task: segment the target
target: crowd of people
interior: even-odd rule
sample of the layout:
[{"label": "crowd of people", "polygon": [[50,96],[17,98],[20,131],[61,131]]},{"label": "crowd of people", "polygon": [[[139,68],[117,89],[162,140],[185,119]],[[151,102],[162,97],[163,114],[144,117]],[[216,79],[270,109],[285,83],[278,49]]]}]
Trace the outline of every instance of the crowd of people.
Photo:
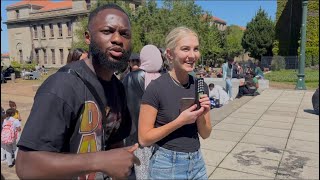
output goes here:
[{"label": "crowd of people", "polygon": [[19,139],[21,128],[21,117],[19,112],[17,109],[16,103],[13,101],[9,101],[9,107],[6,111],[2,106],[1,109],[1,162],[6,160],[8,167],[13,167],[14,165],[17,154],[17,143]]},{"label": "crowd of people", "polygon": [[[199,94],[196,88],[199,77],[207,77],[202,70],[199,75],[195,67],[201,56],[199,49],[199,38],[197,33],[188,27],[176,27],[168,33],[165,39],[165,48],[159,48],[150,44],[143,47],[139,54],[131,53],[132,47],[132,38],[130,21],[126,11],[114,4],[106,4],[98,7],[90,13],[88,20],[88,30],[84,35],[86,41],[89,46],[89,52],[79,49],[74,49],[69,52],[67,65],[51,76],[40,86],[35,96],[33,107],[17,144],[16,171],[19,178],[26,179],[68,178],[101,179],[109,178],[160,179],[208,179],[205,164],[200,149],[200,137],[204,139],[209,137],[212,129],[210,118],[211,100],[218,104],[226,104],[232,97],[232,78],[245,78],[241,92],[243,96],[246,92],[245,87],[248,87],[253,94],[251,81],[256,84],[257,74],[243,72],[240,65],[229,59],[222,67],[222,71],[216,74],[225,80],[227,84],[226,92],[221,86],[212,84],[208,86],[204,83],[203,93]],[[18,111],[14,108],[9,108],[2,124],[3,130],[11,120],[16,132],[20,131],[21,116],[15,116]],[[187,99],[192,101],[186,108],[181,108],[181,99]],[[4,144],[4,152],[14,153],[15,149]],[[5,153],[8,165],[13,167],[9,156]],[[126,70],[120,76],[116,76],[116,72]]]}]

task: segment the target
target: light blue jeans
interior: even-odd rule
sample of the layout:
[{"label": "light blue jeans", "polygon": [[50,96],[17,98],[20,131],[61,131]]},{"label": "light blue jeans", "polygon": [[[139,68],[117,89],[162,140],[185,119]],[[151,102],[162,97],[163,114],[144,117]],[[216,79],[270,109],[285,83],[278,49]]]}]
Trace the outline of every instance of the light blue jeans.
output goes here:
[{"label": "light blue jeans", "polygon": [[203,179],[208,179],[206,172],[205,164],[200,150],[190,153],[179,152],[173,151],[160,147],[156,152],[155,152],[150,160],[149,167],[149,179],[157,179],[161,180],[166,179],[190,179],[194,180]]},{"label": "light blue jeans", "polygon": [[226,78],[226,90],[230,98],[232,98],[232,85],[231,78]]}]

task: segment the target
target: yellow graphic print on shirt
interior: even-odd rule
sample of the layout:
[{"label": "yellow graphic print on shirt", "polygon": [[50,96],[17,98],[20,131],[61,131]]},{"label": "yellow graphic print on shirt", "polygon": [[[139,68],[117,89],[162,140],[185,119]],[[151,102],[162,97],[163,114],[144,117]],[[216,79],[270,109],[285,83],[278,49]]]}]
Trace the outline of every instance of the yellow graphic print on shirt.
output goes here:
[{"label": "yellow graphic print on shirt", "polygon": [[[78,153],[96,152],[101,150],[102,122],[101,124],[102,118],[101,113],[97,105],[94,101],[86,101],[85,103],[83,112],[80,118],[80,123],[79,134],[81,134],[81,138],[78,149]],[[105,133],[109,135],[111,134],[119,128],[121,123],[121,112],[110,112],[112,111],[110,107],[105,108],[107,119],[107,121],[105,129]],[[96,173],[92,173],[80,177],[77,179],[95,179],[98,174]]]},{"label": "yellow graphic print on shirt", "polygon": [[[81,138],[78,149],[78,153],[96,152],[101,149],[101,118],[101,114],[95,102],[91,101],[90,101],[85,102],[85,103],[83,112],[80,118],[80,124],[79,133],[81,134]],[[96,175],[96,173],[93,173],[79,177],[79,179],[95,179]]]}]

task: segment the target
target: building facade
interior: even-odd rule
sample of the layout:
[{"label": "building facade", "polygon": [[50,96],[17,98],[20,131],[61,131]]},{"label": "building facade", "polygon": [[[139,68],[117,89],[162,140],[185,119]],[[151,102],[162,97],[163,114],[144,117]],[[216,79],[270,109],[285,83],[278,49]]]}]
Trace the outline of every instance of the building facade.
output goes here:
[{"label": "building facade", "polygon": [[217,17],[213,16],[212,15],[212,19],[211,23],[213,23],[210,25],[214,25],[219,29],[217,30],[224,31],[225,31],[227,27],[227,25],[226,21],[223,20]]},{"label": "building facade", "polygon": [[[59,2],[55,2],[50,0],[23,0],[6,7],[7,13],[7,23],[9,46],[10,61],[15,60],[21,63],[30,62],[32,61],[47,67],[60,67],[66,64],[67,57],[73,41],[76,41],[74,34],[78,26],[78,20],[88,15],[91,7],[97,1],[93,0],[67,0]],[[134,7],[141,4],[141,1],[135,0],[130,1],[132,7]]]}]

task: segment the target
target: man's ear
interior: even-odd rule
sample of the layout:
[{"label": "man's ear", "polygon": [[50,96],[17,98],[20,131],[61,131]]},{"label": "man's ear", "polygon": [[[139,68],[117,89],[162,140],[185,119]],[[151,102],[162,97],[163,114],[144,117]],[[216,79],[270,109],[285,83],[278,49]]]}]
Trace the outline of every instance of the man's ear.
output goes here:
[{"label": "man's ear", "polygon": [[89,45],[91,41],[91,39],[89,31],[86,31],[84,35],[85,37],[85,41],[87,45]]}]

